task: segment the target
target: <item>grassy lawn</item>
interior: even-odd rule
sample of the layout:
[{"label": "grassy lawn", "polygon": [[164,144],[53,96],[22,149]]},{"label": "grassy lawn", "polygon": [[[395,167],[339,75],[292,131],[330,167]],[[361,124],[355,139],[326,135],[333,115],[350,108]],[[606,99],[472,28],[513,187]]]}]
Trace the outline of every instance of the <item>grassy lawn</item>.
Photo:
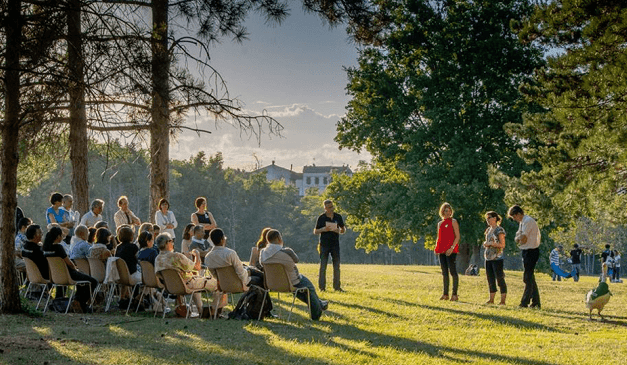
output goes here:
[{"label": "grassy lawn", "polygon": [[[627,289],[627,284],[609,284],[614,295],[604,310],[606,321],[601,321],[595,314],[590,322],[584,300],[586,292],[596,286],[597,278],[584,277],[577,283],[572,281],[552,282],[547,274],[537,274],[543,310],[517,308],[522,292],[522,272],[505,272],[510,295],[507,306],[486,305],[487,285],[483,269],[479,277],[460,276],[460,302],[446,302],[438,300],[441,294],[441,276],[437,267],[342,265],[342,276],[345,293],[325,292],[321,298],[330,300],[329,309],[317,323],[308,320],[305,305],[298,304],[290,322],[272,319],[258,323],[232,320],[179,319],[175,318],[155,319],[147,314],[125,316],[119,312],[89,315],[48,313],[39,319],[22,316],[0,316],[0,364],[293,364],[464,364],[475,363],[540,365],[622,363],[627,356]],[[317,283],[317,265],[299,265],[302,273]]]}]

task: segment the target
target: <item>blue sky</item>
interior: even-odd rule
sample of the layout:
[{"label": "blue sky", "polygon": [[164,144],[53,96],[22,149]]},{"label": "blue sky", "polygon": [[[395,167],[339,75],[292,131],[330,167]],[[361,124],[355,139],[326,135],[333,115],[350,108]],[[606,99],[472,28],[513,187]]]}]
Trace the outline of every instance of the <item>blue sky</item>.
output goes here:
[{"label": "blue sky", "polygon": [[336,133],[335,125],[345,112],[345,107],[349,99],[345,91],[347,76],[342,67],[356,65],[358,56],[357,45],[350,42],[343,26],[331,29],[314,14],[305,14],[297,3],[290,16],[280,25],[264,24],[264,19],[253,14],[245,23],[249,33],[249,39],[239,43],[223,38],[220,44],[211,45],[211,65],[225,78],[231,97],[236,97],[245,103],[245,108],[253,113],[265,110],[285,127],[282,137],[262,135],[260,147],[256,138],[241,137],[238,130],[225,123],[215,123],[210,116],[201,116],[196,119],[200,127],[211,130],[212,134],[198,136],[191,132],[183,132],[171,146],[170,154],[172,158],[185,159],[201,150],[209,154],[222,152],[227,166],[251,170],[256,163],[254,153],[263,165],[269,165],[274,159],[278,165],[288,168],[292,165],[295,171],[300,171],[303,165],[337,165],[348,164],[354,168],[359,160],[369,160],[369,155],[356,153],[345,150],[340,151],[333,139]]}]

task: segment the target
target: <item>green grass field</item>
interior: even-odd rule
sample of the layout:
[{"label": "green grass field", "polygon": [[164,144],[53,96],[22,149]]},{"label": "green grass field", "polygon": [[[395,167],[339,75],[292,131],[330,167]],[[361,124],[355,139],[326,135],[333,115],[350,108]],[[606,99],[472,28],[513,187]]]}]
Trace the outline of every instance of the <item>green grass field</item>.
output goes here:
[{"label": "green grass field", "polygon": [[[596,286],[597,278],[585,277],[578,283],[572,281],[552,282],[547,274],[537,274],[543,306],[542,310],[517,308],[523,288],[521,272],[505,272],[510,295],[506,306],[486,305],[487,285],[483,269],[479,277],[460,276],[460,302],[441,302],[441,277],[438,267],[342,265],[342,276],[345,293],[325,292],[321,298],[330,300],[329,309],[317,323],[307,319],[306,307],[298,302],[291,322],[272,319],[258,323],[232,320],[179,319],[175,318],[155,319],[147,314],[125,316],[119,312],[88,315],[47,313],[42,317],[0,316],[0,364],[294,364],[527,364],[531,365],[624,363],[627,356],[627,284],[609,284],[614,295],[604,310],[606,321],[601,321],[595,314],[590,322],[584,300],[586,292]],[[299,265],[302,273],[317,283],[317,266],[312,264]]]}]

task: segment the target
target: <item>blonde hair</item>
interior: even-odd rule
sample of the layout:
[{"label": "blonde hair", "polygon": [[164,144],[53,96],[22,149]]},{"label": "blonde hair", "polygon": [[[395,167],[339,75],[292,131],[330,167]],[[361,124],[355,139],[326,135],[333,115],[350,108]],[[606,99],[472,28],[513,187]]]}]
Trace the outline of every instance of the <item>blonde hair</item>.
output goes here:
[{"label": "blonde hair", "polygon": [[444,216],[443,214],[445,209],[447,208],[451,210],[451,218],[453,215],[454,211],[451,205],[447,202],[446,202],[442,204],[439,210],[439,216],[442,218],[444,218]]}]

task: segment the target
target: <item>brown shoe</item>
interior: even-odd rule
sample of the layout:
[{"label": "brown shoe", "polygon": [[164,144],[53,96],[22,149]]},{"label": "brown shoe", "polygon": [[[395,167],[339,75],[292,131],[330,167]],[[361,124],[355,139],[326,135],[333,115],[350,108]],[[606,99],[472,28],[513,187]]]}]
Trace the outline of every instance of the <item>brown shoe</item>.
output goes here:
[{"label": "brown shoe", "polygon": [[442,295],[440,299],[441,300],[449,300],[449,296],[447,295]]},{"label": "brown shoe", "polygon": [[458,301],[458,296],[456,295],[452,295],[450,299],[450,301]]}]

